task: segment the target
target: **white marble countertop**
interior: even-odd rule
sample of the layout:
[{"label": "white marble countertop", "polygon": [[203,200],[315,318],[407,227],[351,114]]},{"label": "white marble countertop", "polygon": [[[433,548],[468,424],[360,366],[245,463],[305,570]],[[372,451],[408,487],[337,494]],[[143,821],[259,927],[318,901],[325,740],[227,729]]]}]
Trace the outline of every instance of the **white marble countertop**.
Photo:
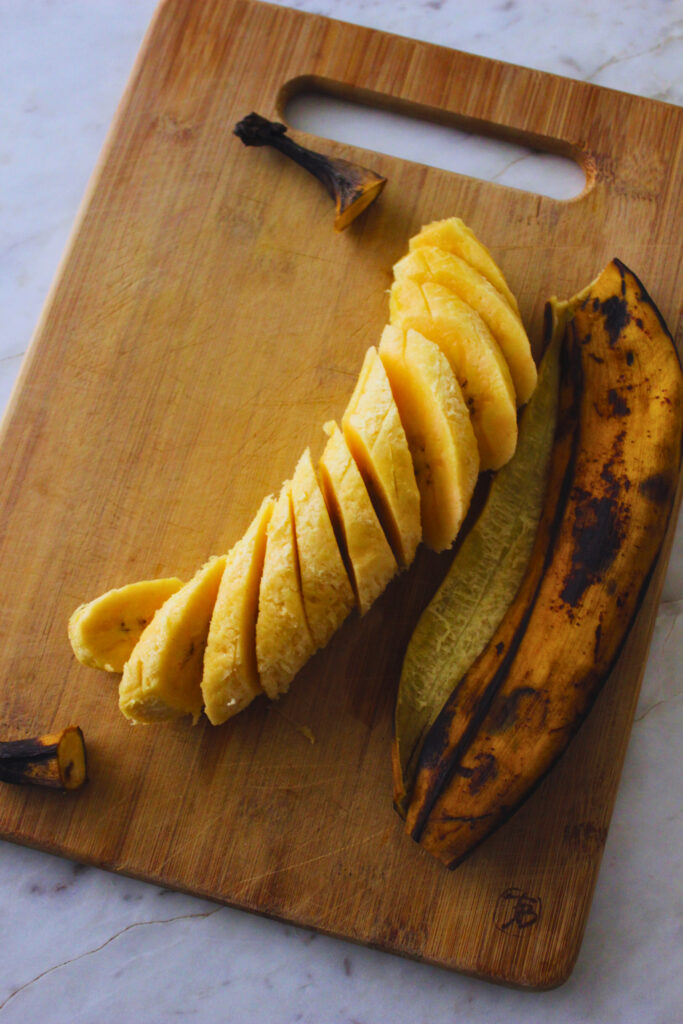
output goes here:
[{"label": "white marble countertop", "polygon": [[[680,523],[616,806],[582,950],[574,973],[564,986],[547,994],[512,991],[287,926],[0,842],[0,918],[4,938],[0,967],[0,1024],[48,1019],[55,1022],[165,1021],[195,1017],[203,1021],[344,1022],[359,1024],[511,1021],[610,1024],[675,1024],[683,1006],[680,917],[683,882],[681,813],[683,610],[683,528]],[[4,407],[114,111],[157,0],[0,0],[0,408]],[[399,4],[384,0],[298,0],[295,7],[679,104],[683,98],[680,0],[481,0],[473,6],[450,0]]]}]

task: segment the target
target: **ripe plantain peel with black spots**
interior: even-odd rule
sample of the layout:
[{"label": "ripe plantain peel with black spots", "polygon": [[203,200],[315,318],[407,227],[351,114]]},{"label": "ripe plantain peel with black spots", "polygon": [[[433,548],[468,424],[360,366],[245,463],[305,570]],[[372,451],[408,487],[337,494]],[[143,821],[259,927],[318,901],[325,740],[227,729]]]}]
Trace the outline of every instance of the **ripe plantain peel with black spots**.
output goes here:
[{"label": "ripe plantain peel with black spots", "polygon": [[[414,839],[452,868],[517,809],[564,750],[585,717],[613,667],[646,592],[672,514],[681,459],[683,423],[683,375],[674,343],[659,313],[639,279],[618,260],[613,260],[593,283],[568,302],[551,304],[555,323],[564,329],[561,389],[565,414],[558,424],[553,460],[557,498],[544,520],[521,587],[486,648],[456,686],[425,742],[408,808],[406,828]],[[467,697],[467,714],[460,704]]]}]

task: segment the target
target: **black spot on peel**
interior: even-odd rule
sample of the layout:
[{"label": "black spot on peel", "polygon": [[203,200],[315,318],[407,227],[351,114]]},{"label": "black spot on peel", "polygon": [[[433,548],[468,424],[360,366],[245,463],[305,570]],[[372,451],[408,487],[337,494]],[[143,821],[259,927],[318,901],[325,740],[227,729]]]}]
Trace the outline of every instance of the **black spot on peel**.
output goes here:
[{"label": "black spot on peel", "polygon": [[626,359],[627,365],[632,366],[634,362],[634,354],[632,350],[628,350],[626,353]]},{"label": "black spot on peel", "polygon": [[533,708],[537,705],[541,695],[537,690],[531,687],[519,687],[508,694],[499,694],[491,708],[489,715],[489,728],[492,733],[503,732],[507,730],[523,719],[528,718]]},{"label": "black spot on peel", "polygon": [[653,502],[660,504],[666,503],[669,499],[671,493],[672,483],[664,474],[658,473],[652,475],[644,480],[638,485],[638,489],[641,494]]},{"label": "black spot on peel", "polygon": [[503,641],[499,641],[496,645],[496,653],[499,657],[500,656],[505,648],[505,645]]},{"label": "black spot on peel", "polygon": [[626,275],[628,274],[637,291],[636,302],[647,305],[655,315],[665,335],[670,338],[674,345],[673,338],[661,313],[637,275],[616,257],[613,262],[617,267],[622,278],[622,290],[625,290]]},{"label": "black spot on peel", "polygon": [[492,754],[482,753],[476,756],[475,760],[476,764],[474,768],[470,768],[460,764],[456,770],[456,774],[468,779],[469,784],[468,788],[471,795],[477,795],[489,780],[494,779],[498,773],[497,759]]},{"label": "black spot on peel", "polygon": [[[431,820],[432,822],[443,823],[459,823],[468,825],[473,829],[478,823],[494,816],[494,812],[488,812],[481,815],[470,816],[454,815],[445,813],[436,817],[435,815]],[[456,866],[456,862],[448,867]]]},{"label": "black spot on peel", "polygon": [[610,347],[615,347],[621,333],[630,320],[631,316],[625,299],[615,296],[611,296],[600,305],[601,311],[604,317],[606,331],[608,336]]},{"label": "black spot on peel", "polygon": [[[575,494],[576,506],[575,520],[572,532],[574,544],[571,557],[571,567],[565,578],[564,585],[560,595],[561,600],[572,608],[576,607],[585,591],[590,586],[601,581],[605,573],[616,557],[624,538],[626,524],[617,498],[609,493],[597,496],[578,488]],[[610,475],[607,466],[602,475]],[[614,490],[619,490],[616,482]]]},{"label": "black spot on peel", "polygon": [[620,417],[630,415],[631,410],[622,396],[618,392],[616,389],[613,388],[608,391],[607,396],[612,415]]}]

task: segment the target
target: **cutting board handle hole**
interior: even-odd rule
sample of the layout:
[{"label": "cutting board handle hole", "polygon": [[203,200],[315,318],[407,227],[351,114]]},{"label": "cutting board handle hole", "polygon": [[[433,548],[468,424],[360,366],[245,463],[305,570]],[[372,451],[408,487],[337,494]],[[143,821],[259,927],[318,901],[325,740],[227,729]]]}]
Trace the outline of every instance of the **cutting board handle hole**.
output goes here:
[{"label": "cutting board handle hole", "polygon": [[471,119],[449,112],[342,85],[312,76],[303,76],[288,82],[280,92],[278,106],[281,116],[291,128],[328,140],[357,146],[374,151],[560,200],[573,200],[587,190],[587,176],[578,152],[564,141],[537,137],[488,122]]}]

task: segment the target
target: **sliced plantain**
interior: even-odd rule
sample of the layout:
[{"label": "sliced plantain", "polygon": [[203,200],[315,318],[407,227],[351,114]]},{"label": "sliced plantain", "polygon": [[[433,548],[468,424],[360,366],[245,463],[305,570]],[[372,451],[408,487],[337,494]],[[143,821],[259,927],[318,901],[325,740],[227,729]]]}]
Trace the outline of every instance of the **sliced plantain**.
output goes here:
[{"label": "sliced plantain", "polygon": [[[248,532],[229,555],[211,563],[164,601],[148,628],[128,637],[125,664],[120,689],[120,710],[133,721],[157,721],[189,713],[196,720],[204,698],[210,721],[223,722],[263,690],[272,699],[284,693],[307,658],[331,637],[354,603],[363,615],[399,569],[411,563],[421,536],[437,551],[452,545],[467,512],[479,469],[499,468],[513,455],[517,438],[515,391],[506,359],[484,319],[452,290],[430,280],[420,285],[407,275],[392,288],[391,309],[395,324],[387,328],[379,351],[371,348],[339,430],[335,423],[327,426],[329,438],[316,475],[308,450],[302,457],[292,480],[286,482],[272,510],[268,498]],[[410,244],[417,251],[423,243],[456,253],[507,296],[498,303],[504,307],[509,292],[491,256],[462,222],[456,219],[428,226]],[[72,643],[87,658],[86,614],[81,608],[73,615]],[[471,269],[465,270],[487,296],[492,294]],[[128,632],[127,617],[113,629]],[[98,612],[106,607],[108,595],[103,595]],[[414,259],[421,267],[429,254]],[[113,656],[102,661],[113,668]],[[126,616],[136,611],[126,604]]]},{"label": "sliced plantain", "polygon": [[123,714],[135,723],[151,723],[188,715],[196,722],[202,711],[201,683],[204,653],[213,610],[226,561],[225,555],[212,558],[197,572],[193,578],[167,600],[144,631],[124,667],[119,690],[119,707]]},{"label": "sliced plantain", "polygon": [[291,493],[291,481],[286,481],[282,487],[268,525],[265,557],[260,585],[256,631],[256,652],[259,676],[263,689],[269,698],[275,699],[287,691],[294,676],[315,651],[315,645],[307,622],[302,594]]},{"label": "sliced plantain", "polygon": [[354,593],[336,541],[335,535],[310,455],[310,450],[306,449],[299,461],[292,479],[292,500],[303,602],[307,622],[316,648],[324,646],[355,606]]},{"label": "sliced plantain", "polygon": [[511,373],[518,405],[523,405],[528,401],[536,386],[537,370],[531,351],[529,339],[519,316],[513,311],[503,295],[477,270],[465,260],[442,249],[429,246],[422,246],[412,250],[393,267],[396,281],[408,278],[420,284],[431,281],[451,289],[461,299],[469,304],[482,318],[500,346]]},{"label": "sliced plantain", "polygon": [[210,722],[215,725],[221,724],[245,708],[256,697],[263,693],[257,668],[255,635],[260,583],[264,564],[267,528],[276,502],[269,496],[262,503],[247,531],[228,554],[212,615],[204,657],[201,689],[205,712]]},{"label": "sliced plantain", "polygon": [[423,539],[430,548],[439,552],[451,546],[465,518],[478,477],[479,455],[472,423],[461,390],[448,361],[438,346],[416,331],[387,325],[382,334],[379,350],[407,437],[420,496]]},{"label": "sliced plantain", "polygon": [[419,233],[411,238],[409,244],[410,251],[426,246],[439,248],[462,258],[481,274],[503,295],[515,314],[519,317],[519,310],[516,298],[508,285],[502,272],[485,246],[479,240],[471,229],[460,218],[454,217],[431,223],[423,227]]},{"label": "sliced plantain", "polygon": [[[419,620],[405,654],[396,701],[392,755],[395,805],[405,816],[408,794],[413,794],[416,769],[426,736],[452,693],[457,692],[457,707],[464,705],[458,683],[486,645],[516,595],[527,568],[543,511],[552,509],[553,497],[547,494],[554,437],[558,416],[561,331],[555,331],[541,363],[538,386],[522,415],[517,449],[513,458],[494,476],[483,509],[464,539],[440,587]],[[565,408],[562,419],[566,431],[571,409]],[[436,733],[431,733],[431,742],[438,747]],[[561,464],[556,450],[555,473]],[[420,781],[424,786],[426,775],[423,771]]]},{"label": "sliced plantain", "polygon": [[404,567],[411,564],[421,538],[420,497],[407,440],[387,374],[376,348],[371,347],[366,354],[357,384],[342,419],[342,429],[350,451],[360,471],[397,561]]},{"label": "sliced plantain", "polygon": [[110,590],[91,601],[78,607],[70,617],[68,627],[69,639],[76,658],[84,665],[116,673],[121,672],[143,631],[166,600],[184,584],[180,579],[174,577],[170,578],[140,581]]},{"label": "sliced plantain", "polygon": [[481,470],[498,469],[507,462],[514,452],[517,440],[516,397],[509,369],[500,348],[482,319],[474,310],[443,285],[427,282],[421,285],[407,278],[393,283],[390,293],[390,322],[404,329],[413,328],[440,346],[449,361],[460,385],[471,415],[479,450]]},{"label": "sliced plantain", "polygon": [[335,422],[324,425],[329,438],[320,461],[320,477],[323,492],[339,545],[352,582],[360,615],[365,614],[398,570],[397,563],[377,517],[361,475],[352,457],[343,434]]},{"label": "sliced plantain", "polygon": [[[518,807],[567,746],[612,669],[645,594],[672,514],[680,466],[683,423],[683,376],[673,341],[641,282],[619,261],[614,259],[588,289],[556,311],[556,319],[568,316],[563,373],[577,381],[578,427],[571,435],[570,454],[547,541],[536,546],[518,596],[485,650],[462,681],[425,744],[407,822],[411,836],[452,868]],[[459,710],[459,695],[484,694]],[[567,444],[567,433],[559,432],[559,444]]]}]

